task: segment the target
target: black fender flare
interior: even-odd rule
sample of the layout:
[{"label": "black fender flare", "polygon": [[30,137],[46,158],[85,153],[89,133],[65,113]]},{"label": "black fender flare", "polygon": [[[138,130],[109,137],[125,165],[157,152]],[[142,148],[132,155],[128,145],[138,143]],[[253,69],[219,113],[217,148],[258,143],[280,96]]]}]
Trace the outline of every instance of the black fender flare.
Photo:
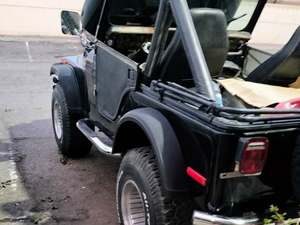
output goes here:
[{"label": "black fender flare", "polygon": [[89,108],[86,85],[84,77],[84,72],[80,68],[76,68],[68,64],[55,64],[51,67],[50,74],[53,78],[53,82],[60,85],[64,92],[69,109],[71,113],[82,114],[86,114],[89,112]]},{"label": "black fender flare", "polygon": [[118,141],[121,135],[127,135],[129,134],[120,134],[119,130],[127,123],[135,123],[142,130],[149,140],[154,152],[158,165],[162,181],[162,184],[168,192],[186,192],[189,190],[188,185],[188,178],[186,174],[186,170],[183,155],[176,135],[171,125],[165,116],[157,110],[150,108],[139,108],[126,113],[121,119],[116,134],[113,147],[113,153],[124,153],[120,142]]}]

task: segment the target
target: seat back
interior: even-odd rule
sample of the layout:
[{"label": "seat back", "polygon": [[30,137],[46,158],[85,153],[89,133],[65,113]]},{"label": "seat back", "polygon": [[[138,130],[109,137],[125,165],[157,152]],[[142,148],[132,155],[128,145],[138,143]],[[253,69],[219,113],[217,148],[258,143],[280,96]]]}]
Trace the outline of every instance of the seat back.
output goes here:
[{"label": "seat back", "polygon": [[[193,8],[191,12],[196,31],[202,47],[209,70],[212,76],[218,76],[222,71],[223,66],[226,59],[229,46],[229,42],[227,34],[227,27],[226,18],[223,12],[217,9],[203,8]],[[179,31],[176,31],[172,40],[171,41],[162,57],[160,66],[161,70],[161,77],[165,80],[176,82],[180,82],[180,80],[191,79],[192,75],[190,70],[190,66],[181,42]]]},{"label": "seat back", "polygon": [[259,66],[247,76],[246,80],[258,83],[286,86],[294,82],[300,75],[300,26],[299,26],[287,44],[278,52],[272,56]]}]

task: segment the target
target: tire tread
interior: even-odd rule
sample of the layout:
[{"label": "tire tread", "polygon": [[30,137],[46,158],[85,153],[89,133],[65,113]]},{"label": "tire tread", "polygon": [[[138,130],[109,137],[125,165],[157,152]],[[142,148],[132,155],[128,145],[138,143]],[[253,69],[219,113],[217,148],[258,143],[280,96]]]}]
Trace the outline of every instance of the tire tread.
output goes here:
[{"label": "tire tread", "polygon": [[76,158],[85,156],[89,153],[92,145],[86,137],[77,129],[76,124],[78,120],[82,118],[82,116],[78,114],[78,115],[70,113],[69,109],[63,89],[60,85],[56,85],[53,90],[52,103],[52,118],[53,116],[53,106],[55,99],[60,104],[63,116],[63,140],[62,142],[55,136],[56,141],[58,145],[59,149],[63,155]]},{"label": "tire tread", "polygon": [[187,196],[179,194],[171,197],[167,192],[163,190],[161,183],[161,179],[158,166],[157,165],[155,157],[150,147],[141,147],[129,151],[125,156],[121,165],[121,169],[126,163],[135,164],[137,168],[144,172],[145,172],[146,178],[149,184],[151,196],[154,206],[156,215],[155,215],[157,223],[154,225],[190,225],[191,221],[193,206],[192,200]]}]

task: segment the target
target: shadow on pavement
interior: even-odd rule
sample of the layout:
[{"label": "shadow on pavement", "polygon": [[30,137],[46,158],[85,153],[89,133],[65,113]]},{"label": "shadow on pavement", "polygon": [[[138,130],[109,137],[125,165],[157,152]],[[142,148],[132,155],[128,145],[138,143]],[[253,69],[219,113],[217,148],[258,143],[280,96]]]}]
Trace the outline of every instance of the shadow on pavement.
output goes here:
[{"label": "shadow on pavement", "polygon": [[[106,156],[98,152],[93,148],[91,154],[84,158],[79,160],[67,159],[58,154],[57,147],[52,133],[51,120],[38,120],[31,123],[22,124],[9,128],[13,138],[11,146],[11,158],[16,165],[18,178],[20,182],[16,182],[20,198],[11,202],[8,202],[0,209],[15,218],[20,219],[21,224],[44,224],[83,225],[100,224],[113,225],[117,224],[115,204],[115,182],[120,159]],[[8,184],[6,188],[12,188]]]}]

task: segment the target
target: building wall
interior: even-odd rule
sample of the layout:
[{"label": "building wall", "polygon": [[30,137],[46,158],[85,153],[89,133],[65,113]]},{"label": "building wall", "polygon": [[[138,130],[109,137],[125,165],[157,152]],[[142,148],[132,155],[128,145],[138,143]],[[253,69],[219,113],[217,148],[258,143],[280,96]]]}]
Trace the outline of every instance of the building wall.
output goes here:
[{"label": "building wall", "polygon": [[[295,31],[300,24],[300,0],[293,1],[295,0],[281,0],[274,4],[269,3],[263,12],[253,33],[252,38],[252,42],[257,43],[269,43],[278,45],[282,45],[288,42],[288,41]],[[281,4],[283,3],[289,3],[287,4]]]},{"label": "building wall", "polygon": [[[62,36],[60,14],[62,10],[68,10],[80,12],[83,4],[84,0],[0,0],[0,35],[15,35]],[[268,0],[270,2],[264,11],[253,34],[253,42],[282,44],[286,42],[300,23],[300,0]]]},{"label": "building wall", "polygon": [[68,10],[73,11],[80,12],[84,0],[0,0],[0,35],[19,35],[58,36],[62,35],[61,29],[61,25],[60,14],[62,10]]},{"label": "building wall", "polygon": [[269,0],[270,3],[283,4],[298,5],[300,5],[300,4],[299,0]]}]

